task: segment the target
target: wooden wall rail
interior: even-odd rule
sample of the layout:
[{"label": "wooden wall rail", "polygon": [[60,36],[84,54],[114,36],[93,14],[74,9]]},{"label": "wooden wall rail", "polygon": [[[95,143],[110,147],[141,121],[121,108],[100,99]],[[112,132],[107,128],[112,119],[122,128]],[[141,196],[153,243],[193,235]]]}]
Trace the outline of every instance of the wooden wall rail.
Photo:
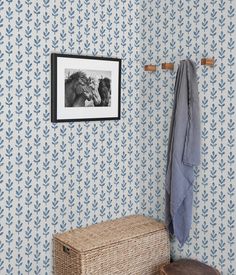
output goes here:
[{"label": "wooden wall rail", "polygon": [[[201,61],[201,65],[203,65],[213,67],[215,64],[215,59],[213,58],[202,58]],[[158,67],[157,66],[152,64],[149,64],[144,66],[144,70],[149,72],[153,72],[157,71]],[[164,70],[174,70],[174,63],[162,63],[161,68]]]}]

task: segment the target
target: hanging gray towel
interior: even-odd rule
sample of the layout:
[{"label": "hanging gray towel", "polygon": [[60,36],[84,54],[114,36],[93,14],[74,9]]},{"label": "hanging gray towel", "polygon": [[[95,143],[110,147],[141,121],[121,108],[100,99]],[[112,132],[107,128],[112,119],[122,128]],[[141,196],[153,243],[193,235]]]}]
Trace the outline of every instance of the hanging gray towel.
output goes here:
[{"label": "hanging gray towel", "polygon": [[188,238],[192,219],[192,202],[193,196],[194,166],[198,165],[200,161],[200,125],[199,104],[196,69],[193,61],[188,60],[181,61],[176,75],[175,92],[175,100],[172,120],[170,130],[168,156],[167,172],[165,185],[166,191],[166,224],[171,234],[175,235],[182,246]]}]

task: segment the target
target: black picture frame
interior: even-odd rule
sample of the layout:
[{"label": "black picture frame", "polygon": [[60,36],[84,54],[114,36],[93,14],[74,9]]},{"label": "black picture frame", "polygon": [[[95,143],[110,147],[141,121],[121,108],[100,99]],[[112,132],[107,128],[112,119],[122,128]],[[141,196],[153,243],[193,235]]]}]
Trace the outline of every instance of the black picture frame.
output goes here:
[{"label": "black picture frame", "polygon": [[[55,123],[62,122],[66,122],[87,121],[110,120],[118,120],[120,119],[120,115],[121,85],[121,59],[117,58],[104,57],[90,56],[78,55],[66,54],[52,53],[51,56],[51,122]],[[118,75],[117,88],[117,110],[116,115],[109,117],[105,116],[97,117],[90,117],[82,118],[84,117],[72,118],[59,118],[58,115],[58,103],[57,105],[58,99],[58,59],[61,58],[68,58],[82,60],[90,60],[99,61],[117,62],[118,67],[117,71]],[[89,109],[91,107],[84,107]],[[107,108],[105,107],[99,107],[102,108]],[[65,83],[64,85],[64,90],[65,88]]]}]

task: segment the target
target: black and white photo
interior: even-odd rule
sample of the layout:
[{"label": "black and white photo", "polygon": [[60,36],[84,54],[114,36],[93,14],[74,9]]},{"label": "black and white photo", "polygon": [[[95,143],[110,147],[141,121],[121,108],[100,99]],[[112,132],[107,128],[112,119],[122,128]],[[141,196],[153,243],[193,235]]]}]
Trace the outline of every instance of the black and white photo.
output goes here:
[{"label": "black and white photo", "polygon": [[51,101],[52,111],[52,122],[84,120],[115,119],[119,119],[120,115],[120,73],[121,59],[80,56],[59,54],[52,54],[52,97]]},{"label": "black and white photo", "polygon": [[111,106],[111,71],[82,70],[71,69],[67,68],[69,69],[65,69],[65,107],[94,107]]}]

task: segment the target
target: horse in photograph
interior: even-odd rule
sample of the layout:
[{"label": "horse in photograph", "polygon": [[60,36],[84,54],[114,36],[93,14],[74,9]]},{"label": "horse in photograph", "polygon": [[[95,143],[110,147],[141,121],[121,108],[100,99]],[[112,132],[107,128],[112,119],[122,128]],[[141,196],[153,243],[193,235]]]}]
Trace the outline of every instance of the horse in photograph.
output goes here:
[{"label": "horse in photograph", "polygon": [[101,99],[101,103],[99,104],[95,104],[95,106],[109,106],[109,103],[111,95],[111,80],[108,78],[103,78],[99,80],[98,92],[99,92]]},{"label": "horse in photograph", "polygon": [[96,104],[100,104],[101,100],[100,96],[98,92],[98,89],[94,88],[94,84],[92,82],[91,78],[87,78],[86,74],[82,71],[78,71],[70,76],[67,80],[66,78],[65,87],[65,107],[84,107],[86,101],[91,101],[93,100]]},{"label": "horse in photograph", "polygon": [[95,77],[89,77],[88,80],[89,84],[92,88],[93,96],[91,101],[87,102],[86,106],[89,107],[89,106],[93,107],[101,103],[101,98],[98,90],[99,82],[97,78]]}]

